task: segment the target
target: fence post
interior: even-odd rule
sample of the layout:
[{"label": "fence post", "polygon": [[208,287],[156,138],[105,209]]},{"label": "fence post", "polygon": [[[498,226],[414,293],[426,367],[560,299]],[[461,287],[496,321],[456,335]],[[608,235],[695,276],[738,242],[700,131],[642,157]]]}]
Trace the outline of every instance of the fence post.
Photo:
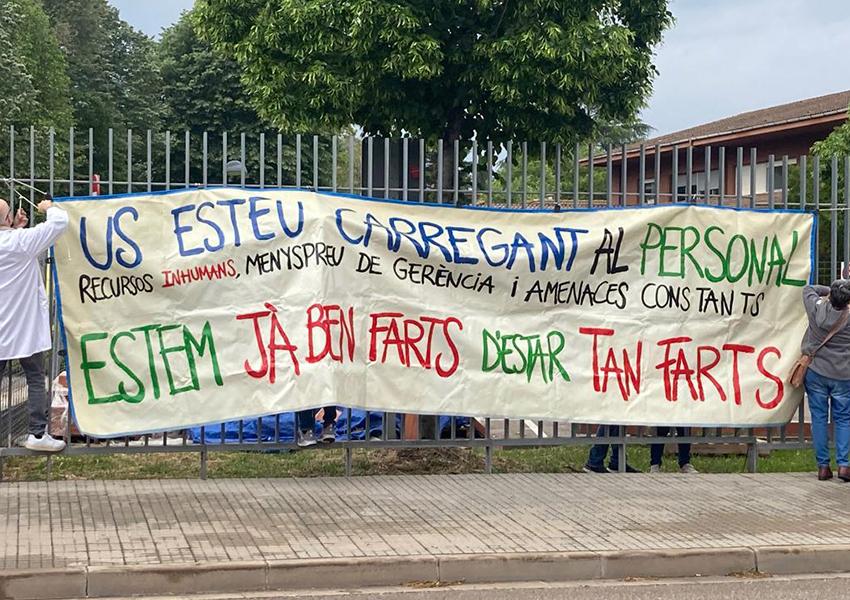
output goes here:
[{"label": "fence post", "polygon": [[755,440],[747,444],[746,467],[747,473],[756,473],[758,469],[758,444]]},{"label": "fence post", "polygon": [[[618,473],[625,473],[627,470],[627,460],[625,440],[627,432],[625,426],[619,426],[617,429],[617,437],[621,438],[621,442],[613,448],[618,454]],[[611,429],[609,426],[608,433],[610,436]]]},{"label": "fence post", "polygon": [[207,465],[208,453],[206,449],[200,450],[200,468],[199,477],[202,481],[207,479]]},{"label": "fence post", "polygon": [[[345,464],[345,477],[350,478],[352,474],[353,452],[352,448],[350,446],[346,446],[344,454]],[[348,422],[350,425],[350,418]]]}]

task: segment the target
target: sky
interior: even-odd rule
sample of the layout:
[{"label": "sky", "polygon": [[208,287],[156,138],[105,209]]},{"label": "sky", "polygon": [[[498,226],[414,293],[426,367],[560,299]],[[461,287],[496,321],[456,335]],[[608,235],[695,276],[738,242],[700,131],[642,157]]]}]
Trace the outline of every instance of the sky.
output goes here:
[{"label": "sky", "polygon": [[[847,0],[672,0],[669,7],[677,20],[657,50],[655,62],[659,72],[649,104],[640,117],[660,135],[747,111],[839,91],[850,89],[850,13],[847,9]],[[122,18],[147,34],[155,36],[192,6],[195,0],[109,0],[120,12]]]}]

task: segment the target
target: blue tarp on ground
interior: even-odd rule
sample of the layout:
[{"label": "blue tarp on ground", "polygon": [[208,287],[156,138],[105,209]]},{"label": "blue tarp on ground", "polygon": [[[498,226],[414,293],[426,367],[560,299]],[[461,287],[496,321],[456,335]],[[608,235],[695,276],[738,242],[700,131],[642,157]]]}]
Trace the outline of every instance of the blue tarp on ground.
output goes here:
[{"label": "blue tarp on ground", "polygon": [[[245,420],[241,422],[241,440],[248,443],[255,442],[270,442],[275,440],[276,422],[279,422],[280,442],[294,442],[294,413],[289,412],[257,419]],[[349,439],[358,441],[366,440],[367,411],[351,409],[351,429],[349,438],[348,423],[348,409],[342,408],[337,416],[336,439],[340,441]],[[205,426],[204,441],[209,444],[222,444],[222,426],[224,431],[224,443],[237,443],[240,439],[240,421],[233,421],[222,424]],[[368,414],[369,438],[379,438],[383,437],[383,412],[370,411]],[[451,433],[451,416],[439,416],[440,437],[449,437]],[[462,430],[469,426],[470,419],[464,417],[456,417],[457,436],[464,437]],[[189,430],[193,443],[201,443],[201,426]],[[401,434],[401,414],[396,414],[395,424],[396,438]],[[316,422],[316,434],[321,433],[321,423]]]}]

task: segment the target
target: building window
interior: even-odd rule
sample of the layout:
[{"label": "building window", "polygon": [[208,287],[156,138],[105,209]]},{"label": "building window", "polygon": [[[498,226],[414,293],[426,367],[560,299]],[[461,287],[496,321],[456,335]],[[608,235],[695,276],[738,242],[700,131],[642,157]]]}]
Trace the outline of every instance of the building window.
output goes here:
[{"label": "building window", "polygon": [[[756,163],[755,170],[755,194],[765,194],[768,190],[768,178],[769,162]],[[786,182],[783,173],[782,159],[779,159],[774,162],[773,173],[773,191],[780,191],[785,188]],[[751,187],[752,177],[752,173],[750,165],[743,165],[741,168],[741,179],[742,195],[749,196],[752,194]],[[789,158],[788,163],[789,167],[797,163],[797,159]]]},{"label": "building window", "polygon": [[644,185],[644,195],[646,203],[654,203],[655,199],[656,187],[656,183],[654,179],[645,180]]},{"label": "building window", "polygon": [[774,165],[773,184],[773,191],[781,190],[785,187],[785,183],[783,175],[783,167],[780,163],[779,165]]}]

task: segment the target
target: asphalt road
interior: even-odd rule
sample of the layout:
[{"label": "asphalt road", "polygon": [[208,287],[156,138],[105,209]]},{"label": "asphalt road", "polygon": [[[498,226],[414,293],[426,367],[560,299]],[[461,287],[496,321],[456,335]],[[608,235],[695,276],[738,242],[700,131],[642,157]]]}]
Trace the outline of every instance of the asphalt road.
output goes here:
[{"label": "asphalt road", "polygon": [[402,588],[377,588],[366,590],[329,592],[323,591],[272,592],[259,594],[217,595],[192,596],[182,598],[168,597],[172,600],[289,600],[293,598],[303,598],[309,600],[549,600],[759,600],[811,600],[815,598],[843,598],[849,596],[850,574],[831,576],[809,576],[750,578],[714,578],[623,582],[595,582],[555,584],[547,583],[454,586],[439,588],[406,587]]}]

